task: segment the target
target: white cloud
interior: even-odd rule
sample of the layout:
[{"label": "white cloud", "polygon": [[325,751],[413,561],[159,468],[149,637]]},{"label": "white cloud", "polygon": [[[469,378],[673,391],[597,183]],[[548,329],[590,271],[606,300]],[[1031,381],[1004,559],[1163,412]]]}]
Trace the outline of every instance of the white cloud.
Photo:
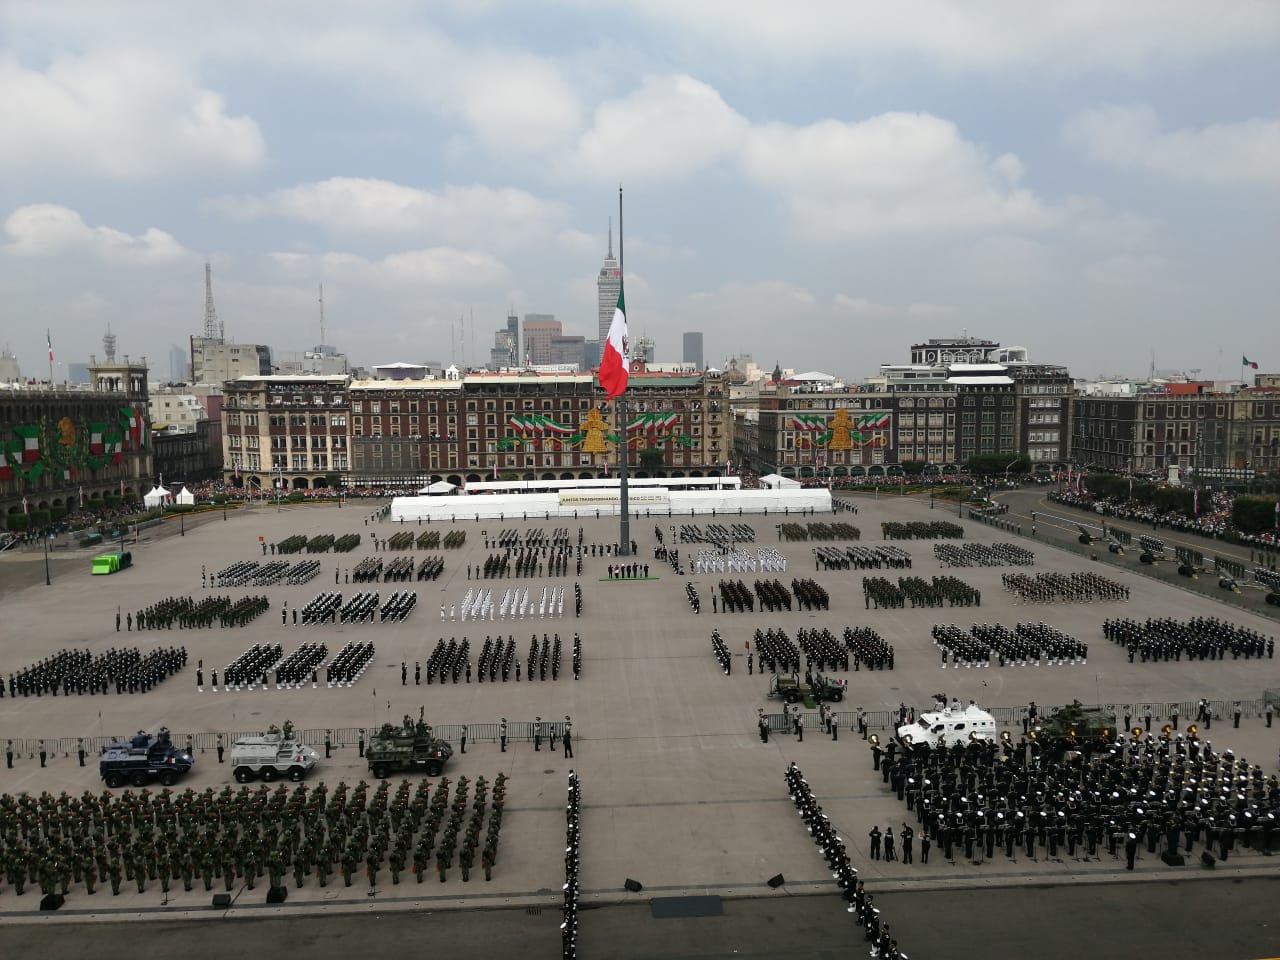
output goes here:
[{"label": "white cloud", "polygon": [[229,115],[222,95],[197,85],[180,66],[147,50],[56,56],[44,70],[28,69],[11,56],[0,56],[0,130],[0,168],[46,171],[51,169],[122,180],[181,177],[203,172],[238,171],[255,167],[264,159],[265,145],[256,123],[250,117]]},{"label": "white cloud", "polygon": [[647,76],[636,91],[622,99],[603,102],[596,110],[592,128],[582,135],[576,150],[577,166],[596,176],[625,180],[687,176],[737,152],[747,129],[747,121],[729,107],[714,88],[687,75]]},{"label": "white cloud", "polygon": [[446,247],[433,247],[395,253],[377,260],[372,260],[352,253],[332,252],[321,254],[304,254],[289,252],[277,252],[269,255],[270,260],[293,276],[308,277],[320,275],[337,280],[369,286],[394,285],[414,285],[441,288],[503,286],[510,280],[510,272],[506,265],[489,253]]},{"label": "white cloud", "polygon": [[1280,120],[1254,118],[1244,121],[1212,124],[1201,128],[1188,127],[1170,131],[1162,130],[1156,113],[1147,106],[1107,106],[1080,112],[1063,126],[1064,138],[1095,162],[1119,168],[1154,174],[1174,181],[1187,182],[1258,184],[1280,184]]},{"label": "white cloud", "polygon": [[1164,260],[1160,256],[1149,254],[1126,254],[1122,253],[1086,265],[1082,272],[1083,279],[1092,284],[1104,287],[1121,287],[1148,288],[1154,284],[1167,285]]},{"label": "white cloud", "polygon": [[944,316],[954,313],[956,308],[952,306],[927,302],[915,302],[904,305],[884,303],[862,298],[853,297],[840,292],[832,298],[832,305],[857,317],[876,318],[883,318],[895,316],[926,319]]},{"label": "white cloud", "polygon": [[[791,68],[799,61],[819,65],[831,60],[869,62],[913,56],[951,68],[998,70],[1029,66],[1039,71],[1066,71],[1102,67],[1133,73],[1157,64],[1211,58],[1238,51],[1274,49],[1280,44],[1280,8],[1268,2],[1235,4],[1208,15],[1201,0],[1085,0],[1028,7],[1024,0],[916,0],[886,4],[850,2],[846,0],[809,0],[801,7],[779,3],[743,3],[738,0],[647,0],[642,5],[614,0],[614,5],[656,22],[705,57],[708,48],[772,60]],[[608,0],[590,0],[593,9]]]},{"label": "white cloud", "polygon": [[153,227],[136,236],[105,226],[89,227],[77,212],[66,207],[52,204],[33,204],[18,208],[5,220],[4,229],[10,241],[3,247],[5,253],[21,256],[40,257],[60,257],[78,253],[86,253],[109,263],[138,266],[171,264],[193,256],[171,234]]},{"label": "white cloud", "polygon": [[1014,186],[1023,169],[1017,158],[1007,153],[993,160],[977,145],[962,138],[955,124],[929,114],[887,113],[859,122],[822,121],[802,128],[773,122],[753,129],[748,136],[743,159],[744,172],[754,181],[778,192],[797,232],[817,240],[857,238],[890,233],[1048,226],[1054,215],[1031,191]]},{"label": "white cloud", "polygon": [[540,235],[564,218],[563,206],[518,189],[481,186],[450,186],[437,193],[380,179],[334,177],[271,192],[264,196],[223,197],[208,202],[208,208],[236,219],[251,220],[273,215],[321,225],[333,231],[376,233],[411,233],[429,237],[486,241],[493,245],[506,245],[517,239]]}]

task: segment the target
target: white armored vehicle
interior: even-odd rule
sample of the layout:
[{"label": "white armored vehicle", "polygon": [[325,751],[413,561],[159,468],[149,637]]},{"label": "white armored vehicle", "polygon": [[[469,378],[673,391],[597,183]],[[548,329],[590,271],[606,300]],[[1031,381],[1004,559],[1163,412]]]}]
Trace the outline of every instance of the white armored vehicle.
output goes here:
[{"label": "white armored vehicle", "polygon": [[274,725],[270,726],[265,735],[240,737],[231,747],[230,758],[235,779],[243,784],[258,776],[268,782],[285,775],[294,782],[301,781],[318,760],[317,752],[296,739],[292,722],[286,721],[282,729]]},{"label": "white armored vehicle", "polygon": [[908,748],[922,747],[933,748],[986,740],[995,741],[999,736],[994,716],[971,701],[967,707],[961,707],[958,701],[952,701],[950,706],[939,704],[940,708],[930,712],[925,712],[913,723],[897,727],[897,739]]}]

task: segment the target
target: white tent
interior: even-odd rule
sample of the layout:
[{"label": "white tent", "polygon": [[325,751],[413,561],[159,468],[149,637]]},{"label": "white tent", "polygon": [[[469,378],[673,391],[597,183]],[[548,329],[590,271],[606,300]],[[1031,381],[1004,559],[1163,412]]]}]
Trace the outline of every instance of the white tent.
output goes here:
[{"label": "white tent", "polygon": [[430,496],[445,495],[451,494],[457,489],[457,485],[441,480],[430,484],[418,491],[419,495],[425,494]]},{"label": "white tent", "polygon": [[183,487],[175,498],[178,504],[194,505],[196,503],[194,494],[189,491],[189,489],[184,486]]},{"label": "white tent", "polygon": [[162,486],[157,486],[144,495],[144,504],[148,507],[156,507],[172,501],[172,495],[170,491]]},{"label": "white tent", "polygon": [[778,489],[800,487],[800,483],[794,479],[783,477],[777,474],[768,474],[760,478],[760,484],[762,488],[769,489]]}]

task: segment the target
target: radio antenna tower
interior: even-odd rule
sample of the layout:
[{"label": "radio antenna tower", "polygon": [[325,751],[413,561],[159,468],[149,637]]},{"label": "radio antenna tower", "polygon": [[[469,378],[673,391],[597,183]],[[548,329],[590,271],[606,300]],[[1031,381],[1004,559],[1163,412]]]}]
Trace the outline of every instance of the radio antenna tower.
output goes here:
[{"label": "radio antenna tower", "polygon": [[206,296],[204,330],[205,339],[221,342],[224,338],[224,328],[217,315],[213,298],[211,276],[211,265],[207,260],[205,265],[206,283]]},{"label": "radio antenna tower", "polygon": [[323,284],[319,283],[319,309],[320,331],[320,342],[322,345],[327,343],[325,336],[325,320],[324,311]]}]

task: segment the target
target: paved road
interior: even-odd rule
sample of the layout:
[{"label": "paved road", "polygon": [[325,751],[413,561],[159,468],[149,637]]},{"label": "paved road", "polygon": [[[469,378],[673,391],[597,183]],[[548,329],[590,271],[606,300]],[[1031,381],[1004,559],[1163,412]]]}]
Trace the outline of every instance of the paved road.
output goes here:
[{"label": "paved road", "polygon": [[[1153,956],[1162,960],[1249,960],[1280,955],[1280,921],[1274,908],[1279,889],[1274,879],[1155,881],[1127,884],[882,893],[877,898],[906,952],[915,960],[968,960],[1134,960]],[[354,955],[399,957],[410,945],[428,955],[513,960],[559,956],[558,911],[381,911],[371,908],[358,918],[325,913],[244,919],[231,925],[216,915],[126,923],[108,921],[76,924],[14,923],[0,927],[0,938],[9,956],[39,956],[53,960],[97,960],[112,954],[147,957],[181,956],[188,960],[254,960],[273,955],[301,956],[311,960],[347,960]],[[687,919],[654,919],[647,902],[602,907],[581,913],[580,957],[589,958],[689,960],[791,958],[795,960],[843,960],[864,955],[865,944],[839,900],[831,896],[778,896],[765,899],[724,900],[722,916]]]},{"label": "paved road", "polygon": [[[1076,523],[1097,527],[1102,518],[1064,505],[1050,502],[1047,496],[1048,487],[1029,487],[997,494],[996,500],[1009,506],[1009,513],[1004,517],[1021,524],[1024,537],[1030,540],[1031,512],[1037,513],[1035,539],[1077,554],[1095,553],[1100,562],[1159,580],[1222,603],[1243,608],[1265,617],[1280,619],[1280,608],[1265,604],[1266,590],[1246,585],[1238,595],[1218,588],[1218,578],[1213,572],[1213,559],[1215,555],[1240,562],[1250,569],[1256,565],[1248,548],[1167,529],[1153,530],[1143,525],[1107,518],[1107,527],[1128,531],[1136,544],[1122,556],[1109,553],[1104,543],[1086,547],[1078,543],[1079,532]],[[1164,541],[1172,558],[1174,547],[1184,547],[1202,553],[1206,559],[1206,572],[1194,580],[1179,576],[1174,562],[1145,566],[1138,562],[1137,538],[1142,535],[1153,535]]]}]

